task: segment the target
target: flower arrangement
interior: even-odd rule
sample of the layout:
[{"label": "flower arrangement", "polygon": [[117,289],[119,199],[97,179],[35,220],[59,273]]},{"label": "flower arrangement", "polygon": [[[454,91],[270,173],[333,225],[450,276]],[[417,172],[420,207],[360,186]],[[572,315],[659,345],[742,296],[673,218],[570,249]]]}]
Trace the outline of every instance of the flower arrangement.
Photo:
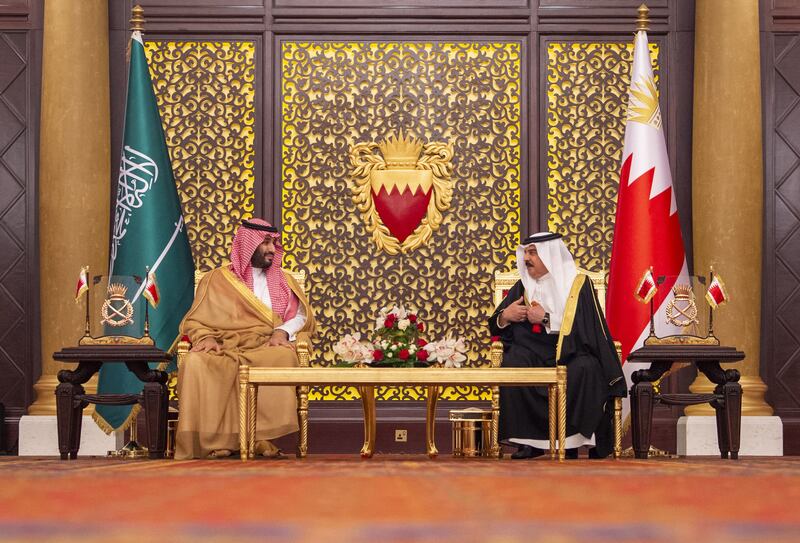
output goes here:
[{"label": "flower arrangement", "polygon": [[428,343],[421,335],[425,330],[425,326],[416,313],[406,309],[402,305],[382,308],[376,318],[371,341],[362,341],[361,333],[348,334],[341,338],[332,348],[342,361],[339,365],[348,366],[401,367],[425,367],[436,365],[447,367],[460,367],[465,360],[465,344],[463,338],[447,338]]}]

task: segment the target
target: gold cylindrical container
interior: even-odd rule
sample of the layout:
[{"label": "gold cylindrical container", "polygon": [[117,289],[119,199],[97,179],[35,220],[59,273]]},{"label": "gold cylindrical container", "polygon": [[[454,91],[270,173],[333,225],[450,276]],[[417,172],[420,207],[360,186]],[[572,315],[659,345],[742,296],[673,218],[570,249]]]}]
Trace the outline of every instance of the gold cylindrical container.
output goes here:
[{"label": "gold cylindrical container", "polygon": [[454,457],[468,457],[489,456],[491,452],[491,410],[472,408],[462,410],[456,410],[450,411],[450,420],[452,424],[452,448]]},{"label": "gold cylindrical container", "polygon": [[463,456],[466,457],[473,457],[481,455],[478,447],[479,441],[478,431],[480,427],[475,421],[469,420],[464,420],[462,428]]}]

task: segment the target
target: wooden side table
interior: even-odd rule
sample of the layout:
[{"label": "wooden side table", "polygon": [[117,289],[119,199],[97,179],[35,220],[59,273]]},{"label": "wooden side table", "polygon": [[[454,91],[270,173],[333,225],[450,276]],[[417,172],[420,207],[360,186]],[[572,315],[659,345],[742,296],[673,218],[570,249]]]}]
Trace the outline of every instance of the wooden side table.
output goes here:
[{"label": "wooden side table", "polygon": [[[168,401],[167,372],[150,369],[147,362],[163,362],[171,360],[172,355],[149,344],[92,344],[65,348],[53,354],[55,360],[67,363],[78,363],[76,370],[61,370],[57,376],[59,383],[55,391],[56,399],[59,451],[62,460],[75,459],[79,450],[83,409],[90,403],[105,405],[141,405],[145,408],[147,434],[149,439],[149,458],[163,458],[166,445]],[[83,386],[103,364],[122,363],[144,383],[143,394],[86,394]]]},{"label": "wooden side table", "polygon": [[[632,374],[631,400],[632,438],[635,457],[646,459],[648,455],[654,403],[658,402],[669,405],[690,405],[709,403],[716,411],[717,432],[721,458],[737,459],[740,446],[742,388],[739,383],[740,373],[735,369],[723,369],[719,364],[741,361],[746,355],[732,347],[712,345],[661,344],[657,345],[647,345],[631,353],[627,360],[631,362],[650,362],[650,368],[636,371]],[[716,385],[712,394],[663,394],[655,390],[653,383],[666,373],[675,362],[691,362]]]}]

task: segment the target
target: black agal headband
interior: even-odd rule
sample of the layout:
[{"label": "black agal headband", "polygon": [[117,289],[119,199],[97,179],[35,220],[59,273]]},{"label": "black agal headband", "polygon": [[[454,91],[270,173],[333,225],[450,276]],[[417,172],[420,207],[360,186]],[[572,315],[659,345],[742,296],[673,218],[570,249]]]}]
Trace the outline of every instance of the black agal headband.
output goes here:
[{"label": "black agal headband", "polygon": [[259,231],[263,231],[271,233],[278,233],[278,229],[273,226],[267,226],[261,225],[244,220],[241,225],[246,228]]},{"label": "black agal headband", "polygon": [[544,232],[529,236],[522,241],[521,245],[528,245],[534,243],[544,242],[562,238],[562,235],[557,233]]}]

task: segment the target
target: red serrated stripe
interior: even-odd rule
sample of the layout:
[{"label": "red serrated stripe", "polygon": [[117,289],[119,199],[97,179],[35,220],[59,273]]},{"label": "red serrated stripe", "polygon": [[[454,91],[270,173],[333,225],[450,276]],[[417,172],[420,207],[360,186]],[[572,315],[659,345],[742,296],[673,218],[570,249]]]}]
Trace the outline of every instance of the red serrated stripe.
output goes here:
[{"label": "red serrated stripe", "polygon": [[634,295],[643,270],[652,266],[654,278],[673,275],[673,279],[659,286],[653,301],[655,308],[659,308],[670,292],[675,281],[674,276],[679,275],[686,257],[677,212],[670,213],[672,201],[672,186],[650,199],[655,168],[651,168],[629,184],[630,171],[633,157],[633,153],[625,160],[620,173],[620,182],[606,306],[606,315],[612,336],[622,343],[622,357],[624,361],[645,328],[649,327],[649,306],[638,302]]}]

